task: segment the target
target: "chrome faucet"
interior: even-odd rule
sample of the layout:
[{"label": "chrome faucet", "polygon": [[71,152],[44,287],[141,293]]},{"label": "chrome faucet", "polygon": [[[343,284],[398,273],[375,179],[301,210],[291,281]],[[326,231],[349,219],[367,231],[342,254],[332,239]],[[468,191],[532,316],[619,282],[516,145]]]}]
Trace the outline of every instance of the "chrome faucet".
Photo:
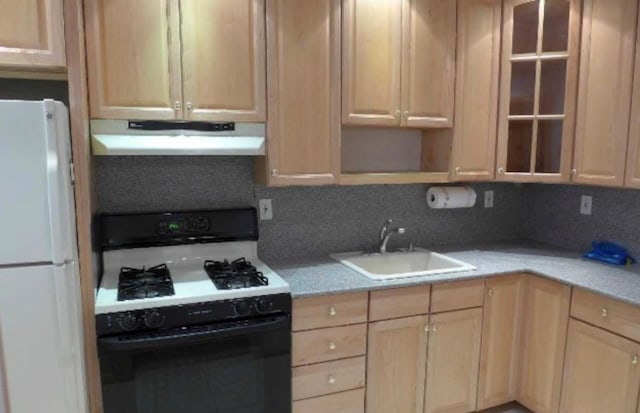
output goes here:
[{"label": "chrome faucet", "polygon": [[387,219],[384,223],[380,230],[379,237],[379,243],[378,252],[381,254],[385,254],[387,251],[387,244],[391,235],[396,234],[401,235],[405,233],[405,228],[394,228],[390,226],[394,223],[392,219]]}]

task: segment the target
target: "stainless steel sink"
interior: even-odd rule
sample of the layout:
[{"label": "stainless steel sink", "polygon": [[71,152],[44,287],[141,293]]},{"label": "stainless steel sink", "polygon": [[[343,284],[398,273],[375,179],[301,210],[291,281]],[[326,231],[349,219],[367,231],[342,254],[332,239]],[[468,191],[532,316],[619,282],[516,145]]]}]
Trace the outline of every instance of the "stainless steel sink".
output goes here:
[{"label": "stainless steel sink", "polygon": [[445,255],[422,249],[417,249],[413,251],[404,251],[381,254],[365,254],[358,252],[331,254],[332,257],[348,267],[373,280],[384,280],[420,276],[436,275],[440,274],[465,271],[476,270],[474,266],[452,258]]}]

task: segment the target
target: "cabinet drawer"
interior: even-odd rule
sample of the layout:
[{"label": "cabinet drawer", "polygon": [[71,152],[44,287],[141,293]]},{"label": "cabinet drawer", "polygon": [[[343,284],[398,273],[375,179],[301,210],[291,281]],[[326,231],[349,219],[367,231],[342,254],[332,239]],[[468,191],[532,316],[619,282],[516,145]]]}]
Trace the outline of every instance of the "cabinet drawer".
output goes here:
[{"label": "cabinet drawer", "polygon": [[613,332],[636,341],[640,341],[640,307],[638,307],[599,295],[580,289],[574,289],[571,310],[571,316]]},{"label": "cabinet drawer", "polygon": [[426,314],[429,312],[430,295],[430,285],[413,287],[392,289],[370,292],[369,321],[376,321]]},{"label": "cabinet drawer", "polygon": [[293,413],[364,413],[364,389],[359,389],[316,398],[297,401],[293,403]]},{"label": "cabinet drawer", "polygon": [[293,400],[305,399],[364,387],[365,383],[365,357],[358,357],[349,359],[293,368]]},{"label": "cabinet drawer", "polygon": [[365,291],[361,293],[332,295],[300,299],[294,300],[293,305],[292,318],[292,327],[293,331],[298,331],[352,324],[363,323],[367,321],[368,299],[368,295]]},{"label": "cabinet drawer", "polygon": [[294,367],[296,366],[316,363],[364,355],[366,352],[366,344],[367,324],[357,325],[299,332],[293,333],[292,344],[292,363]]},{"label": "cabinet drawer", "polygon": [[431,308],[431,313],[435,313],[462,309],[482,306],[484,298],[484,279],[465,281],[432,285]]}]

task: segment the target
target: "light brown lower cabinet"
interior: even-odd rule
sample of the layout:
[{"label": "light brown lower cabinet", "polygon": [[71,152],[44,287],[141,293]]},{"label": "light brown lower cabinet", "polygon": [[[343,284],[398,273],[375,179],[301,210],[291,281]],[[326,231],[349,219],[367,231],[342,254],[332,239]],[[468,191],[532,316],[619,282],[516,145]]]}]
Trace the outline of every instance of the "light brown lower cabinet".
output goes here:
[{"label": "light brown lower cabinet", "polygon": [[424,315],[377,322],[369,324],[367,366],[366,413],[423,413],[423,405],[428,328],[428,316]]},{"label": "light brown lower cabinet", "polygon": [[628,413],[636,413],[640,388],[640,366],[637,361],[640,354],[640,344],[634,342],[577,320],[570,320],[569,327],[560,413],[601,413],[605,412]]},{"label": "light brown lower cabinet", "polygon": [[481,410],[507,403],[516,399],[517,366],[519,354],[520,321],[522,305],[524,276],[520,275],[491,278],[486,281],[486,288],[483,319],[482,338],[478,386],[477,409]]},{"label": "light brown lower cabinet", "polygon": [[424,407],[424,413],[462,413],[475,411],[478,376],[482,322],[482,308],[475,308],[466,310],[430,315],[430,327],[428,347],[426,385]]},{"label": "light brown lower cabinet", "polygon": [[525,292],[524,311],[522,323],[521,348],[518,383],[517,400],[526,407],[537,413],[557,413],[559,408],[565,347],[569,314],[571,287],[555,282],[537,277],[530,276],[525,279]]},{"label": "light brown lower cabinet", "polygon": [[293,402],[293,413],[364,413],[364,389],[359,389],[355,390],[314,398]]}]

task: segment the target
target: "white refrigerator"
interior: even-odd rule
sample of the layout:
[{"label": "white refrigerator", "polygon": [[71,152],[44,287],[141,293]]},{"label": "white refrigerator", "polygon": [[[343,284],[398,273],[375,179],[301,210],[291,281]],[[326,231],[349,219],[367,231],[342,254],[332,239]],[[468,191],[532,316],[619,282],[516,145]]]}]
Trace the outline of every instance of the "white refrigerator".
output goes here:
[{"label": "white refrigerator", "polygon": [[63,104],[52,100],[38,101],[0,101],[0,230],[2,234],[0,238],[0,413],[85,413],[87,409],[84,370],[80,294],[70,151],[68,112]]}]

